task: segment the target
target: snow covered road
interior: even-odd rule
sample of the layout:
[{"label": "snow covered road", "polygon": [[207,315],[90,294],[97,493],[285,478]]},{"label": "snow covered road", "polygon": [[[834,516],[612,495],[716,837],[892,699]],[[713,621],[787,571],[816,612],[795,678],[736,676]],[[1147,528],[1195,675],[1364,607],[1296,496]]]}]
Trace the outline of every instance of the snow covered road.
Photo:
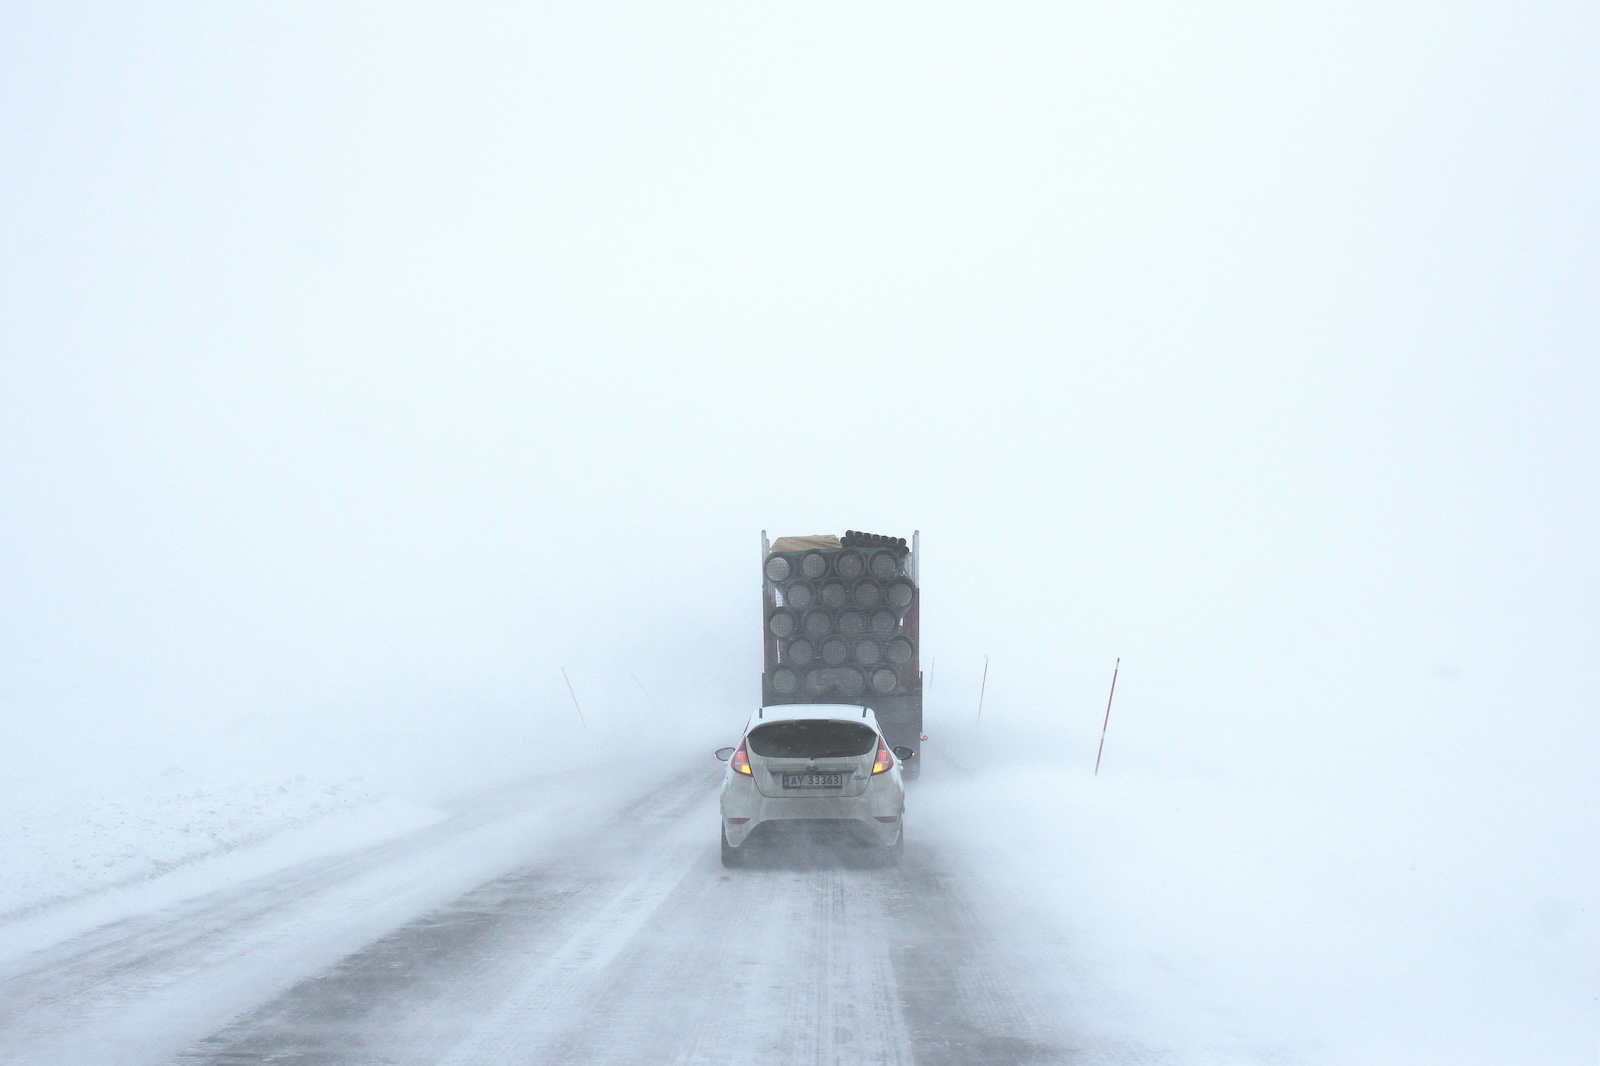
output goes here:
[{"label": "snow covered road", "polygon": [[7,958],[0,978],[0,1061],[11,1063],[453,1063],[986,1063],[1118,1061],[1110,1048],[1073,1050],[1048,972],[1062,950],[1043,935],[1020,938],[988,920],[1005,905],[918,832],[913,789],[905,866],[865,869],[847,853],[779,854],[752,869],[723,870],[715,842],[717,767],[669,778],[621,810],[512,790],[398,841],[306,863]]}]

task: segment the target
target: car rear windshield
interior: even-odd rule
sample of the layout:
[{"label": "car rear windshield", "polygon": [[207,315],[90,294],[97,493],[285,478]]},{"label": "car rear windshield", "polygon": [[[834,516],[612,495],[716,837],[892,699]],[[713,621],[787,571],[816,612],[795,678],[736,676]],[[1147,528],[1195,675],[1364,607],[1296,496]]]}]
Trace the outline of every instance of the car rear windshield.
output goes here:
[{"label": "car rear windshield", "polygon": [[759,726],[748,734],[748,743],[751,751],[763,757],[812,759],[863,755],[873,750],[876,734],[873,729],[862,723],[825,719],[821,720],[790,720]]}]

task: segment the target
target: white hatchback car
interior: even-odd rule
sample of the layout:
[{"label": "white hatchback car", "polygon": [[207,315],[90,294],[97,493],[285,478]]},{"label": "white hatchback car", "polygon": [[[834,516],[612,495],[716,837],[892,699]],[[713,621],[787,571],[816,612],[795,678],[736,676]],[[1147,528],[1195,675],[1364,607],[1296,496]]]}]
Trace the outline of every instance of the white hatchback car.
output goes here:
[{"label": "white hatchback car", "polygon": [[867,844],[887,863],[897,863],[903,854],[904,786],[899,762],[914,754],[904,747],[891,751],[873,711],[858,705],[796,704],[761,708],[749,722],[738,746],[720,749],[714,754],[728,764],[721,795],[721,853],[724,866],[739,866],[752,842],[821,830]]}]

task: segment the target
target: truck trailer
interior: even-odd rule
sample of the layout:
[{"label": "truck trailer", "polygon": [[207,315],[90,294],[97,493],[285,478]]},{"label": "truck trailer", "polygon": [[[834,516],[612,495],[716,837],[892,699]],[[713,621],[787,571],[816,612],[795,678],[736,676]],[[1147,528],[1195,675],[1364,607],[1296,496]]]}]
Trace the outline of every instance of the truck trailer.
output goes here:
[{"label": "truck trailer", "polygon": [[[915,532],[910,540],[850,530],[843,535],[785,536],[770,542],[762,531],[763,648],[762,705],[767,706],[812,703],[850,703],[872,708],[890,745],[921,752],[923,721],[918,568],[921,533]],[[921,764],[916,754],[902,766],[905,776],[916,776]]]}]

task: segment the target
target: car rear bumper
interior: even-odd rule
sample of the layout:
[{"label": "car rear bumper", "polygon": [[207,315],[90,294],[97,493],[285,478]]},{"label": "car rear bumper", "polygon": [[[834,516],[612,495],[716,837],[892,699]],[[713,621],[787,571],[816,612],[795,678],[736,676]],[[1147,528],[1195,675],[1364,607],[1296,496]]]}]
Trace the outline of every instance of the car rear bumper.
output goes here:
[{"label": "car rear bumper", "polygon": [[851,819],[796,819],[786,818],[769,820],[761,823],[749,823],[740,843],[732,846],[740,849],[790,851],[831,850],[838,847],[862,847],[877,849],[892,846],[900,833],[900,819],[888,825]]},{"label": "car rear bumper", "polygon": [[[721,802],[724,829],[729,844],[737,848],[760,826],[773,826],[781,832],[785,823],[802,823],[821,829],[831,822],[857,837],[886,846],[893,844],[900,832],[903,809],[903,793],[897,788],[869,787],[862,796],[824,797],[771,797],[760,795],[753,786],[746,789],[724,791]],[[761,835],[772,835],[771,829]]]}]

